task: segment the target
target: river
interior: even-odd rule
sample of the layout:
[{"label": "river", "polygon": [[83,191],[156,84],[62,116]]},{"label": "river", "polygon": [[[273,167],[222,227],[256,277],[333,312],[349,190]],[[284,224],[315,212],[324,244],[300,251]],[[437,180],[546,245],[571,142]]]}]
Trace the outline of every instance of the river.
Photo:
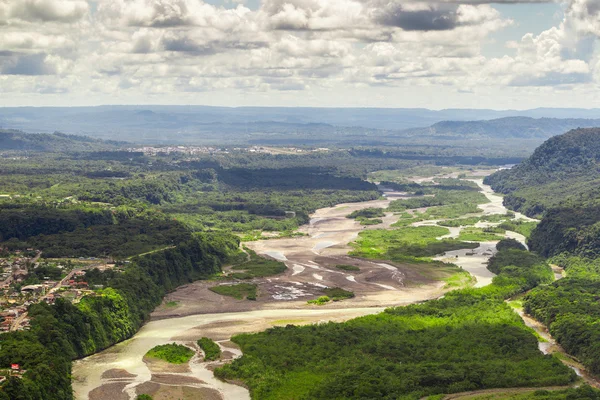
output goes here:
[{"label": "river", "polygon": [[[286,308],[203,314],[153,320],[142,327],[134,337],[97,354],[74,362],[73,369],[73,385],[76,399],[80,400],[109,398],[113,400],[134,399],[142,388],[162,391],[172,396],[186,395],[173,390],[186,386],[190,390],[197,390],[204,398],[240,400],[249,399],[249,393],[245,388],[216,380],[209,369],[209,365],[194,358],[187,369],[159,370],[144,361],[143,356],[154,346],[172,342],[193,345],[194,341],[202,336],[208,336],[219,342],[222,348],[234,357],[240,354],[228,340],[231,336],[239,333],[260,331],[275,325],[310,323],[325,321],[342,321],[361,316],[381,312],[384,307],[372,307],[308,309]],[[389,199],[333,207],[319,210],[313,216],[312,224],[304,228],[311,253],[316,255],[336,244],[335,254],[346,254],[349,248],[343,247],[355,238],[361,228],[356,231],[344,231],[343,243],[331,239],[331,232],[339,232],[339,224],[350,224],[351,220],[337,217],[336,213],[348,206],[347,212],[362,208],[388,205]],[[456,264],[471,273],[477,280],[476,286],[488,285],[494,276],[486,267],[486,262],[495,253],[495,242],[481,243],[478,249],[449,252],[437,258]],[[508,211],[502,204],[502,197],[494,194],[490,187],[483,184],[481,180],[475,180],[490,202],[480,206],[485,214],[503,214]],[[275,249],[260,242],[253,245],[259,251],[264,244],[263,253],[286,261],[290,255],[285,253],[285,248]],[[381,290],[401,294],[403,289],[380,284]],[[293,275],[301,274],[306,269],[302,266],[295,266],[289,273]],[[508,232],[506,236],[515,238],[523,242],[525,238],[515,232]],[[389,214],[385,221],[387,226],[395,221]],[[459,229],[452,229],[449,236],[458,235]],[[390,269],[388,264],[376,264],[383,269]],[[191,391],[186,398],[194,398]],[[516,218],[528,218],[518,214]],[[421,225],[433,222],[422,221]],[[422,300],[416,296],[413,301]],[[187,379],[182,383],[182,377]]]}]

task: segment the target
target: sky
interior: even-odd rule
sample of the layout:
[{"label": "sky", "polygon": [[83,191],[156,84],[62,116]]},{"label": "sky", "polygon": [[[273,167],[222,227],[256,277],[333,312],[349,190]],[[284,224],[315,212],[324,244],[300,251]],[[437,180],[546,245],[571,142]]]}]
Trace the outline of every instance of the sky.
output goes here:
[{"label": "sky", "polygon": [[525,109],[539,107],[600,107],[600,69],[598,39],[600,35],[600,0],[570,0],[563,2],[528,0],[467,0],[149,0],[0,0],[0,106],[73,106],[115,104],[183,104],[240,106],[397,107]]}]

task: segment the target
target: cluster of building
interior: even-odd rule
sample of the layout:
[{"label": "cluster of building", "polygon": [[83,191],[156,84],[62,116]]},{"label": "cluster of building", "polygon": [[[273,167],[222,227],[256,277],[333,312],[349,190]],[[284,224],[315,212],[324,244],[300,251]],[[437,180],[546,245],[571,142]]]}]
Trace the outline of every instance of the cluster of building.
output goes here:
[{"label": "cluster of building", "polygon": [[126,149],[130,152],[140,152],[147,156],[153,156],[174,154],[175,153],[187,155],[216,154],[227,154],[231,152],[237,153],[241,152],[254,153],[277,154],[310,153],[313,152],[329,152],[328,148],[307,149],[291,147],[279,148],[258,146],[244,147],[235,147],[230,149],[226,148],[220,148],[208,146],[164,146],[160,147],[144,146],[145,147],[132,148]]},{"label": "cluster of building", "polygon": [[210,154],[221,153],[229,153],[229,150],[220,148],[203,146],[169,146],[159,147],[145,146],[137,148],[132,148],[126,149],[130,152],[141,152],[145,155],[148,156],[167,155],[175,153],[190,155]]},{"label": "cluster of building", "polygon": [[60,298],[64,298],[74,303],[79,302],[84,296],[93,294],[94,290],[103,288],[98,285],[89,285],[85,278],[86,270],[93,268],[105,269],[114,268],[114,264],[107,264],[99,259],[99,263],[91,263],[76,267],[67,267],[59,264],[54,266],[62,271],[61,277],[57,280],[44,277],[34,284],[26,284],[32,270],[39,266],[38,259],[41,253],[35,252],[35,257],[22,257],[17,253],[7,258],[0,258],[0,307],[0,332],[29,329],[30,322],[27,316],[27,310],[30,305],[41,302],[53,304]]},{"label": "cluster of building", "polygon": [[20,378],[28,371],[26,370],[21,368],[20,364],[12,363],[10,369],[0,369],[0,385],[10,377],[16,377]]}]

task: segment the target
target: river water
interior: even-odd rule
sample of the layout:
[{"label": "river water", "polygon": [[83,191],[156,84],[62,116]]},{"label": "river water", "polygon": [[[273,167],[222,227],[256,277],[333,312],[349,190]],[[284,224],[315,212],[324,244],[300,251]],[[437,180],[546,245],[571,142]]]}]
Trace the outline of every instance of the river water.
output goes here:
[{"label": "river water", "polygon": [[[295,323],[309,323],[328,321],[341,321],[383,311],[383,307],[369,307],[367,308],[321,309],[275,309],[195,315],[177,318],[157,320],[149,322],[132,338],[97,354],[75,362],[73,366],[73,386],[77,400],[87,400],[92,390],[107,384],[119,382],[126,386],[124,392],[119,394],[111,400],[135,399],[137,386],[152,380],[152,372],[142,357],[154,346],[172,342],[191,343],[202,336],[221,339],[221,342],[238,333],[259,331],[278,324]],[[447,253],[437,259],[451,262],[470,272],[477,280],[476,286],[484,286],[490,283],[494,275],[486,267],[486,262],[496,251],[494,242],[488,242],[473,250],[460,250]],[[243,387],[222,382],[214,378],[212,372],[206,368],[206,364],[193,360],[190,364],[190,369],[182,375],[201,379],[202,383],[197,383],[191,386],[209,388],[218,392],[223,399],[240,400],[249,399],[249,392]],[[508,211],[502,204],[502,197],[494,194],[490,187],[483,184],[481,180],[475,180],[490,202],[480,206],[483,210],[483,214],[503,214]],[[124,370],[131,374],[127,378],[111,379],[103,378],[104,373],[113,370]],[[524,242],[525,237],[513,232],[506,235]],[[285,255],[279,253],[270,255],[278,259],[285,260]],[[458,235],[459,229],[452,229],[449,238]],[[233,353],[239,355],[235,349],[228,349]],[[365,206],[369,206],[374,202],[365,202]],[[426,224],[432,221],[424,221],[418,224]],[[517,218],[528,218],[517,214]]]}]

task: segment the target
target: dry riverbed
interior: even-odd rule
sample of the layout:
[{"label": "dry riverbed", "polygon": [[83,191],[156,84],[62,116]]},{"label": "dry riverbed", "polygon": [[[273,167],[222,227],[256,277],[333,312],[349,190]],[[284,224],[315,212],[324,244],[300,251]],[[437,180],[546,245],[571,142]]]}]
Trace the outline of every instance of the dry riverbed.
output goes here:
[{"label": "dry riverbed", "polygon": [[[249,393],[244,387],[215,380],[212,370],[221,362],[204,362],[198,354],[186,365],[175,368],[150,362],[144,359],[146,352],[156,345],[175,342],[194,347],[197,339],[205,335],[218,342],[227,360],[240,356],[240,351],[228,340],[235,334],[260,331],[276,325],[316,323],[323,321],[343,321],[360,316],[381,312],[387,306],[402,305],[439,297],[449,289],[442,280],[446,276],[433,270],[432,266],[400,264],[387,261],[367,260],[349,257],[350,245],[362,230],[388,228],[399,216],[388,212],[380,225],[363,227],[356,221],[345,217],[352,212],[369,207],[386,207],[391,200],[406,197],[404,193],[387,191],[385,199],[366,202],[344,204],[318,210],[312,217],[310,224],[300,229],[306,236],[286,239],[262,240],[246,244],[259,254],[286,262],[287,272],[274,277],[253,280],[258,287],[259,295],[256,301],[241,300],[219,295],[208,290],[215,282],[200,281],[181,287],[167,296],[163,305],[154,312],[151,320],[133,338],[97,354],[75,362],[73,369],[73,385],[77,399],[133,399],[140,393],[151,394],[155,400],[180,399],[249,399]],[[461,250],[441,255],[439,259],[461,266],[476,278],[478,287],[488,284],[493,276],[484,265],[495,250],[495,243],[489,242],[474,250]],[[323,287],[341,287],[355,293],[355,298],[320,306],[308,305],[305,301],[320,295]],[[501,197],[496,195],[478,179],[477,183],[491,202],[481,207],[484,214],[506,213]],[[339,263],[359,266],[360,271],[346,271],[335,268]]]}]

